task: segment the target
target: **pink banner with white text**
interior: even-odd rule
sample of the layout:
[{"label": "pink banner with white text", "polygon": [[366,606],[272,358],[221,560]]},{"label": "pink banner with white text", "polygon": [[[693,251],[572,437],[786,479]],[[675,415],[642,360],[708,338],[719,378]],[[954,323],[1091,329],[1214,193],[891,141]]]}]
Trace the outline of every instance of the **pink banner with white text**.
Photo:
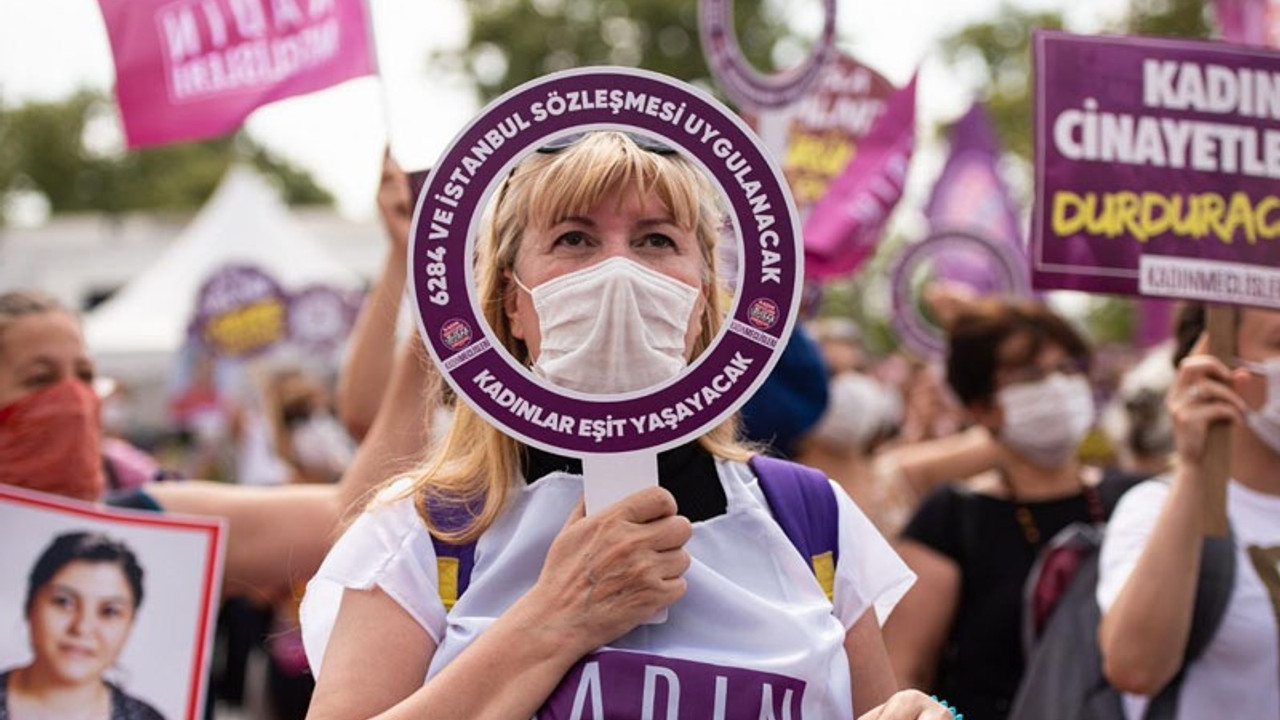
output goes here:
[{"label": "pink banner with white text", "polygon": [[234,131],[254,109],[274,101],[319,90],[375,71],[369,23],[364,0],[99,0],[116,64],[116,90],[127,142],[131,148],[220,136]]},{"label": "pink banner with white text", "polygon": [[914,77],[907,85],[888,98],[885,108],[859,146],[858,152],[831,184],[822,199],[815,204],[804,225],[805,272],[807,278],[823,281],[850,275],[874,253],[890,214],[901,198],[908,168],[915,145],[915,97],[916,81]]}]

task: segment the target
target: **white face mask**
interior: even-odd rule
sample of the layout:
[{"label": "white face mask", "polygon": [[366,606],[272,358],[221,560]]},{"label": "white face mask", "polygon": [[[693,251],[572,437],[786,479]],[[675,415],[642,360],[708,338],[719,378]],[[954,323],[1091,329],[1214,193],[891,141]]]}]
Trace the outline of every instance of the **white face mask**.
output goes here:
[{"label": "white face mask", "polygon": [[869,441],[898,423],[901,418],[901,400],[897,394],[885,388],[874,379],[854,372],[846,372],[838,375],[830,381],[827,408],[817,424],[810,433],[810,438],[828,449],[864,451]]},{"label": "white face mask", "polygon": [[1039,467],[1050,468],[1059,466],[1070,458],[1093,423],[1095,410],[1091,388],[1084,376],[1055,373],[1039,381],[1012,385],[1004,388],[997,393],[997,400],[1003,412],[1003,426],[998,436],[1010,448]]},{"label": "white face mask", "polygon": [[584,269],[552,279],[530,290],[516,278],[517,284],[530,294],[540,323],[540,353],[532,366],[534,373],[558,386],[583,392],[601,394],[624,393],[656,385],[677,375],[686,366],[685,341],[690,319],[700,295],[700,290],[623,257],[614,257]]},{"label": "white face mask", "polygon": [[1251,371],[1264,377],[1266,381],[1266,396],[1262,406],[1257,410],[1250,410],[1246,416],[1247,423],[1256,436],[1275,452],[1280,453],[1280,358],[1273,358],[1260,362],[1243,362],[1244,366]]}]

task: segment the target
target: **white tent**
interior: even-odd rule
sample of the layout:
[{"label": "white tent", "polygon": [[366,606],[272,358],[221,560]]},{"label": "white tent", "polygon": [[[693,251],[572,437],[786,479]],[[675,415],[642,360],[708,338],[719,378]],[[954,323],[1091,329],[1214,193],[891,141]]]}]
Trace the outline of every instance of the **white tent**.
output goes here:
[{"label": "white tent", "polygon": [[218,189],[173,245],[150,267],[85,317],[84,328],[89,349],[100,361],[111,356],[168,355],[177,351],[184,341],[200,287],[211,274],[229,263],[253,265],[271,276],[289,293],[316,282],[342,289],[359,289],[363,284],[359,275],[326,253],[289,214],[277,191],[255,172],[243,167],[233,167],[226,175]]}]

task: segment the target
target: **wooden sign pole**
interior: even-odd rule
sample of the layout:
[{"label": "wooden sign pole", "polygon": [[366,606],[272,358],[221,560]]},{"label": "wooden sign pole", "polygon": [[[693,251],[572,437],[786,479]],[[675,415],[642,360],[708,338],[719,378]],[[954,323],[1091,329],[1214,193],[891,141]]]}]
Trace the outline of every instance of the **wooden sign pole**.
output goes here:
[{"label": "wooden sign pole", "polygon": [[[1204,509],[1204,529],[1206,536],[1226,537],[1229,530],[1226,507],[1228,478],[1230,473],[1230,426],[1220,421],[1209,428],[1206,440],[1204,463],[1206,474],[1207,491]],[[1206,310],[1206,330],[1208,334],[1208,349],[1211,354],[1229,365],[1236,353],[1237,317],[1235,308],[1227,305],[1209,305]]]}]

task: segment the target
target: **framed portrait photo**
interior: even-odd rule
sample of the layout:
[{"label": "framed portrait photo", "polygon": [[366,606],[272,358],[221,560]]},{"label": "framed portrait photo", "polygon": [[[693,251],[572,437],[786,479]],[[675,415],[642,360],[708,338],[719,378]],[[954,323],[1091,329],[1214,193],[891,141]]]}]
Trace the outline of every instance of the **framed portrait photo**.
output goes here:
[{"label": "framed portrait photo", "polygon": [[[109,706],[111,720],[195,720],[202,718],[213,632],[220,594],[225,523],[219,519],[110,508],[0,485],[0,532],[4,549],[0,556],[0,697],[14,720],[25,715],[45,717],[82,717],[93,708],[56,701],[54,686],[82,705]],[[49,715],[55,704],[62,709]]]}]

